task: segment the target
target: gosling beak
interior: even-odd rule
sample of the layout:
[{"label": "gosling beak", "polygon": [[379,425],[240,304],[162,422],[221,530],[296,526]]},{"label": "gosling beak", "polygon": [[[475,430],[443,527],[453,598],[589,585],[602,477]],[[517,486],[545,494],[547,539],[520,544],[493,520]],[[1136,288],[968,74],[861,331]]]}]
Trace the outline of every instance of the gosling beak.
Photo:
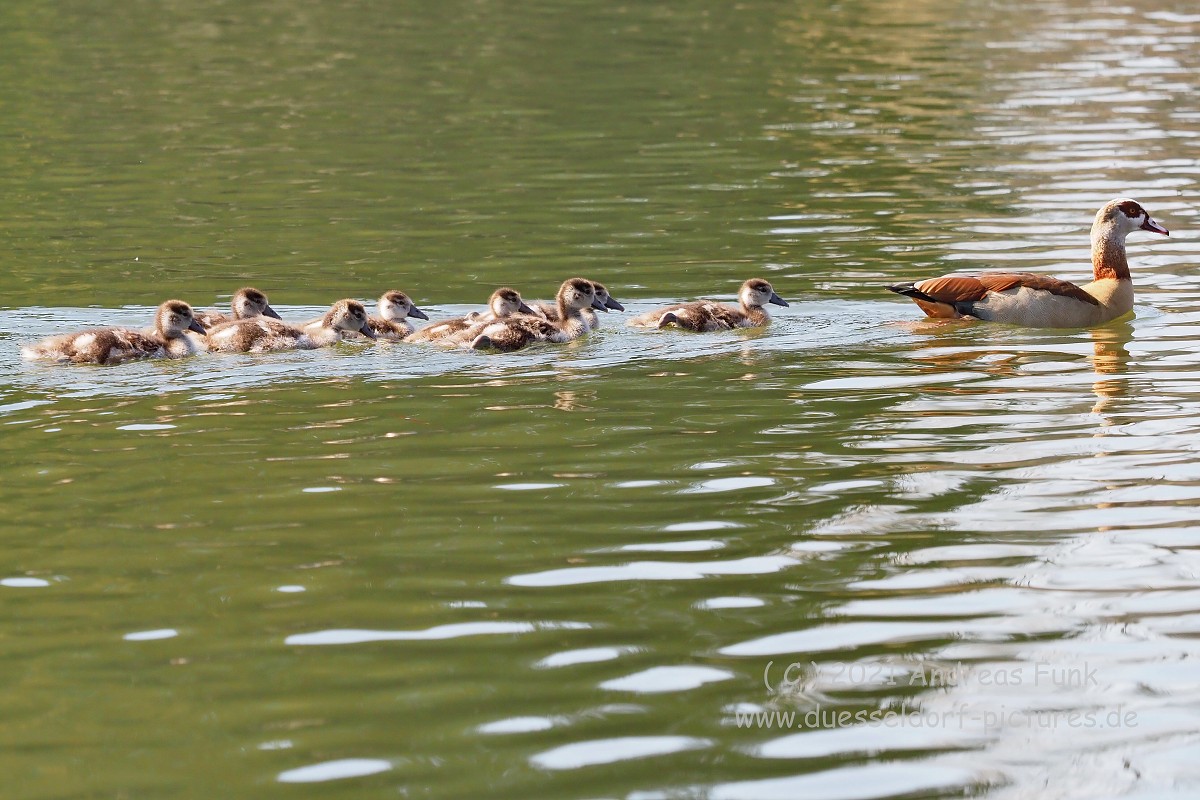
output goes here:
[{"label": "gosling beak", "polygon": [[276,319],[282,319],[280,315],[271,307],[268,304],[263,311],[263,315],[269,317]]},{"label": "gosling beak", "polygon": [[594,297],[591,303],[591,308],[598,310],[607,312],[607,308],[603,302],[598,298]]},{"label": "gosling beak", "polygon": [[1147,215],[1145,220],[1140,227],[1144,230],[1162,235],[1169,236],[1169,231],[1164,227],[1155,221]]},{"label": "gosling beak", "polygon": [[770,303],[786,307],[790,306],[788,302],[780,297],[777,293],[773,292],[768,302]]},{"label": "gosling beak", "polygon": [[430,318],[424,312],[414,306],[408,312],[407,316],[416,318],[424,320],[428,320]]},{"label": "gosling beak", "polygon": [[200,334],[205,335],[207,332],[204,326],[197,320],[193,319],[188,327],[188,330],[196,332]]},{"label": "gosling beak", "polygon": [[370,339],[374,340],[378,339],[377,335],[371,326],[369,322],[365,322],[359,332],[363,335]]},{"label": "gosling beak", "polygon": [[610,296],[606,299],[605,304],[606,308],[618,311],[624,311],[625,309],[623,305]]},{"label": "gosling beak", "polygon": [[520,305],[517,310],[521,313],[528,314],[535,314],[534,310],[523,301],[522,301]]}]

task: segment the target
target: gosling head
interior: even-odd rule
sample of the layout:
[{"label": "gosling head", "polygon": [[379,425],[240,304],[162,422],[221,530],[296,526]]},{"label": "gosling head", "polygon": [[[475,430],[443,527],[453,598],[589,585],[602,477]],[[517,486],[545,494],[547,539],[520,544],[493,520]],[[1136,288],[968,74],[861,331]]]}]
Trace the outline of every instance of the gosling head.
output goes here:
[{"label": "gosling head", "polygon": [[280,320],[279,314],[269,305],[267,296],[263,292],[252,287],[243,287],[234,294],[231,305],[235,319],[244,319],[262,315]]},{"label": "gosling head", "polygon": [[339,332],[350,332],[359,333],[371,339],[378,338],[368,322],[368,315],[362,303],[351,299],[343,299],[334,304],[331,308],[326,318],[330,327]]},{"label": "gosling head", "polygon": [[603,304],[597,299],[595,287],[590,280],[580,278],[572,278],[565,281],[560,287],[557,297],[559,304],[570,310],[577,311],[590,307],[600,310],[604,309]]},{"label": "gosling head", "polygon": [[592,281],[597,300],[601,303],[605,311],[611,310],[624,311],[624,306],[613,298],[605,286],[598,282]]},{"label": "gosling head", "polygon": [[760,278],[746,280],[739,292],[739,300],[746,308],[759,308],[769,303],[787,307],[789,303],[777,295],[768,281]]},{"label": "gosling head", "polygon": [[188,303],[178,300],[169,300],[160,305],[156,313],[155,325],[158,332],[166,338],[177,338],[184,335],[184,331],[189,330],[202,334],[206,333],[205,328],[195,319],[193,310]]},{"label": "gosling head", "polygon": [[396,323],[402,322],[407,316],[428,321],[428,316],[416,306],[410,298],[403,292],[395,290],[390,290],[380,297],[377,303],[377,308],[380,316],[385,320]]},{"label": "gosling head", "polygon": [[489,298],[488,305],[494,316],[498,318],[506,317],[516,313],[533,314],[533,310],[524,302],[517,290],[507,287],[496,289]]},{"label": "gosling head", "polygon": [[1118,198],[1108,202],[1097,212],[1093,230],[1114,226],[1122,237],[1135,230],[1141,230],[1169,236],[1169,231],[1151,218],[1147,211],[1137,201],[1126,198]]}]

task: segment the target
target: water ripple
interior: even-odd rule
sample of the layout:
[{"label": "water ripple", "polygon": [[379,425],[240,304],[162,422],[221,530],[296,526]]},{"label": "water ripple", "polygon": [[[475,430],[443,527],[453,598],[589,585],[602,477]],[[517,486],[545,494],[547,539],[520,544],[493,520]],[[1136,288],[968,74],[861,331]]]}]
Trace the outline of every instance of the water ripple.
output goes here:
[{"label": "water ripple", "polygon": [[709,683],[727,680],[735,677],[733,673],[725,670],[710,667],[688,666],[661,666],[651,668],[640,672],[602,682],[600,688],[613,691],[622,691],[643,694],[652,694],[668,692],[687,691]]},{"label": "water ripple", "polygon": [[873,798],[896,797],[920,793],[965,793],[974,788],[979,788],[990,782],[974,770],[948,765],[940,765],[934,760],[913,763],[891,762],[869,764],[787,777],[718,784],[707,791],[706,796],[715,800],[791,800],[802,797],[818,797],[824,800],[869,800]]},{"label": "water ripple", "polygon": [[505,582],[515,586],[544,587],[641,580],[654,581],[696,580],[717,575],[759,575],[780,571],[798,563],[798,559],[788,556],[776,555],[772,556],[754,556],[735,560],[700,563],[645,561],[613,566],[581,567],[559,569],[508,577]]},{"label": "water ripple", "polygon": [[572,622],[514,622],[492,621],[448,624],[423,630],[407,631],[396,631],[353,629],[336,629],[289,635],[283,642],[288,645],[309,646],[340,645],[387,641],[433,641],[483,635],[497,635],[554,630],[582,630],[592,627],[584,623]]},{"label": "water ripple", "polygon": [[579,664],[596,663],[618,659],[622,656],[640,651],[635,647],[594,647],[560,652],[552,654],[543,658],[534,664],[535,668],[557,668]]},{"label": "water ripple", "polygon": [[707,748],[712,746],[713,742],[707,739],[683,736],[629,736],[568,744],[539,753],[530,758],[530,763],[539,768],[550,770],[578,769],[584,767],[627,761]]},{"label": "water ripple", "polygon": [[279,773],[277,780],[282,783],[312,783],[366,776],[390,770],[392,766],[390,762],[379,759],[352,758],[354,759],[342,759],[310,765],[289,770]]}]

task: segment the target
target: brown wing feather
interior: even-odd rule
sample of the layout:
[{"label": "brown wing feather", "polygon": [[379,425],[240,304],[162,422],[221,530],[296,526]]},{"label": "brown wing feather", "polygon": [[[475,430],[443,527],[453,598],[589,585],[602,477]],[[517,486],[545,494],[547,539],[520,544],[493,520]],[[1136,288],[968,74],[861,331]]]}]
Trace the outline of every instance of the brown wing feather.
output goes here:
[{"label": "brown wing feather", "polygon": [[922,293],[939,301],[949,303],[978,301],[987,295],[988,289],[976,276],[956,275],[949,275],[917,282],[914,287]]},{"label": "brown wing feather", "polygon": [[408,338],[414,342],[427,342],[440,340],[464,331],[473,325],[476,321],[467,316],[429,324],[418,330]]},{"label": "brown wing feather", "polygon": [[722,304],[710,304],[706,309],[713,319],[718,321],[723,327],[731,329],[739,327],[745,316],[740,309],[733,308]]},{"label": "brown wing feather", "polygon": [[1006,273],[996,272],[970,276],[964,275],[949,275],[919,282],[914,286],[921,292],[940,301],[948,303],[969,302],[981,300],[990,292],[1002,292],[1021,287],[1048,292],[1055,295],[1069,297],[1093,305],[1099,305],[1099,301],[1080,287],[1067,281],[1033,273]]}]

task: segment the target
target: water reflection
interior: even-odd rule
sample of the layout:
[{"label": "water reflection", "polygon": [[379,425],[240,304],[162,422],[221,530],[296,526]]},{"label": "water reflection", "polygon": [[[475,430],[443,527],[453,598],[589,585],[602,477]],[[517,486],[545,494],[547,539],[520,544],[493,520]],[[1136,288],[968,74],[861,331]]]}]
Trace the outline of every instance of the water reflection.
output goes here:
[{"label": "water reflection", "polygon": [[897,797],[921,793],[934,794],[961,794],[980,789],[993,782],[987,775],[966,767],[945,766],[925,761],[911,763],[876,763],[778,778],[718,784],[707,795],[715,800],[771,800],[801,797],[820,797],[829,800],[868,800],[872,798]]},{"label": "water reflection", "polygon": [[530,760],[533,765],[544,769],[555,770],[572,769],[664,755],[711,747],[713,742],[706,739],[682,736],[632,736],[575,743],[559,747],[534,755]]},{"label": "water reflection", "polygon": [[694,666],[658,666],[636,673],[623,676],[599,683],[599,688],[611,691],[629,692],[636,694],[653,694],[694,690],[706,684],[728,680],[735,677],[734,673],[727,670],[710,667]]},{"label": "water reflection", "polygon": [[289,635],[283,643],[290,645],[340,645],[387,641],[430,641],[472,636],[514,634],[550,630],[579,630],[591,627],[585,623],[571,622],[548,622],[534,623],[492,621],[488,622],[461,623],[436,626],[425,630],[398,631],[349,629],[337,629]]},{"label": "water reflection", "polygon": [[284,771],[277,776],[277,780],[282,783],[311,783],[367,776],[392,769],[392,763],[381,759],[354,758],[329,761]]},{"label": "water reflection", "polygon": [[[1091,412],[1098,415],[1104,415],[1111,410],[1115,403],[1128,393],[1127,381],[1123,378],[1128,372],[1130,356],[1127,347],[1133,336],[1133,326],[1128,322],[1119,322],[1089,332],[1093,342],[1092,367],[1097,377],[1092,386],[1096,399]],[[1116,424],[1106,416],[1105,425]]]}]

